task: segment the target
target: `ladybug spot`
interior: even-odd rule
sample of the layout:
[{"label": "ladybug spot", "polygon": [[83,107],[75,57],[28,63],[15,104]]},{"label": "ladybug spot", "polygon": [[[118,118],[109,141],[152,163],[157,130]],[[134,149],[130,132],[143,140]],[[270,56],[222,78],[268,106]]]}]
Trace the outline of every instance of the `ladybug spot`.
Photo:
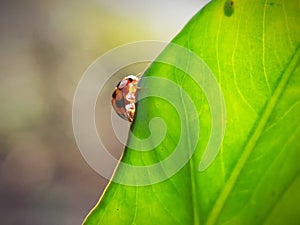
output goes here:
[{"label": "ladybug spot", "polygon": [[123,98],[120,100],[116,100],[116,102],[115,102],[117,107],[120,108],[124,107],[125,103],[124,104],[124,99]]},{"label": "ladybug spot", "polygon": [[115,86],[118,88],[119,88],[119,86],[122,81],[121,81]]},{"label": "ladybug spot", "polygon": [[112,99],[113,97],[115,100],[116,96],[116,91],[114,91],[112,95]]}]

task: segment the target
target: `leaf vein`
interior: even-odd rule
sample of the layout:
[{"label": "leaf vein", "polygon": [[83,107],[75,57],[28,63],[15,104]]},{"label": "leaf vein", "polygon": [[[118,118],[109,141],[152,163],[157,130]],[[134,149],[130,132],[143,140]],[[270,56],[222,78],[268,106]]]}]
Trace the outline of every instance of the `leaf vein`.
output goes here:
[{"label": "leaf vein", "polygon": [[265,80],[266,83],[270,94],[271,92],[271,90],[267,75],[265,63],[265,50],[266,52],[265,47],[266,47],[265,40],[265,30],[266,14],[267,3],[268,4],[267,2],[269,1],[266,0],[264,3],[263,17],[262,22],[262,60],[263,72]]},{"label": "leaf vein", "polygon": [[232,172],[228,180],[220,194],[217,199],[210,213],[206,224],[209,225],[215,224],[217,220],[220,215],[224,205],[228,198],[245,164],[256,145],[257,142],[264,129],[269,118],[272,112],[288,81],[291,75],[297,66],[300,58],[300,50],[299,45],[295,52],[285,70],[273,94],[267,104],[263,113],[262,114],[261,118],[258,122],[256,128],[250,136],[242,154]]}]

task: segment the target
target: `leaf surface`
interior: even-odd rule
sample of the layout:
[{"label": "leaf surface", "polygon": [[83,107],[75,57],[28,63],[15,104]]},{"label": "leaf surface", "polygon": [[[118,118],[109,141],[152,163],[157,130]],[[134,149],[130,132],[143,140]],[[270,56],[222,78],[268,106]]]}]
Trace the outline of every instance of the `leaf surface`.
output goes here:
[{"label": "leaf surface", "polygon": [[[223,122],[226,126],[224,140],[217,156],[209,167],[203,171],[199,171],[199,164],[212,134],[213,116],[212,108],[205,92],[187,72],[188,71],[206,79],[208,73],[205,68],[198,68],[188,54],[181,54],[167,47],[157,59],[166,60],[183,68],[178,68],[159,61],[154,62],[142,77],[165,78],[175,83],[175,87],[162,82],[145,82],[142,89],[149,90],[162,96],[142,99],[138,102],[136,117],[131,128],[134,136],[144,139],[166,128],[166,134],[162,142],[150,151],[135,151],[146,149],[145,143],[129,136],[129,143],[134,144],[138,149],[126,148],[121,162],[131,165],[143,167],[160,164],[159,172],[169,178],[150,185],[138,185],[141,179],[152,180],[158,175],[147,169],[143,174],[128,171],[121,166],[117,170],[114,177],[137,184],[137,185],[125,185],[112,181],[98,203],[85,220],[85,225],[104,224],[144,224],[196,224],[250,224],[299,224],[300,194],[300,103],[300,2],[292,0],[280,1],[266,1],[212,1],[193,17],[172,42],[184,47],[201,58],[209,67],[221,88],[225,100],[226,112],[219,112],[227,117]],[[193,156],[176,173],[171,174],[169,169],[177,166],[179,161],[175,160],[170,164],[160,165],[161,162],[171,156],[181,139],[180,149],[183,153],[182,158]],[[188,106],[185,95],[189,96],[195,108]],[[168,99],[174,96],[176,105],[172,105]],[[164,125],[159,121],[152,121],[157,117],[164,121]],[[198,141],[194,152],[193,146],[194,140]]]}]

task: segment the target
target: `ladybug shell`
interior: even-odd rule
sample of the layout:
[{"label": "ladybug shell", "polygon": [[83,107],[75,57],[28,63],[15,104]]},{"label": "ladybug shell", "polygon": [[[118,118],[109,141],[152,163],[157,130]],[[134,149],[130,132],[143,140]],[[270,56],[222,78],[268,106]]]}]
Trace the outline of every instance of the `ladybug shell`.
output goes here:
[{"label": "ladybug shell", "polygon": [[134,117],[135,111],[136,95],[139,78],[133,75],[129,75],[122,79],[118,84],[115,89],[115,90],[112,95],[112,105],[115,111],[121,118],[130,121],[128,122],[132,122]]}]

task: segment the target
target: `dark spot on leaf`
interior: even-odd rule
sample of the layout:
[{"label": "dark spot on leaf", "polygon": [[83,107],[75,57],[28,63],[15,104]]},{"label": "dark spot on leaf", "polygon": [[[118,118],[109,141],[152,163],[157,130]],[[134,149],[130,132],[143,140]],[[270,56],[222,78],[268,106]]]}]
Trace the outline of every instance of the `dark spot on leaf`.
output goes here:
[{"label": "dark spot on leaf", "polygon": [[224,14],[229,17],[234,13],[234,0],[226,0],[225,4],[224,5]]}]

